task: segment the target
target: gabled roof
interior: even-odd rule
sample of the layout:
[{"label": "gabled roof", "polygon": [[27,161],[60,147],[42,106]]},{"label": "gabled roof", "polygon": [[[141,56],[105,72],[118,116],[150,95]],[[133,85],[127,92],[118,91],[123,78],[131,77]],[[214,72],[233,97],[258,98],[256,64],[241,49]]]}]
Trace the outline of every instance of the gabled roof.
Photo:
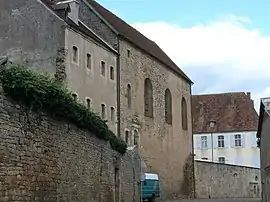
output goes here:
[{"label": "gabled roof", "polygon": [[[258,115],[253,105],[253,100],[250,99],[250,93],[246,94],[243,92],[239,92],[235,93],[210,94],[200,95],[193,95],[192,98],[193,131],[194,134],[215,132],[213,133],[230,132],[253,131],[257,131],[258,119]],[[215,121],[216,123],[214,128],[210,128],[209,121]]]},{"label": "gabled roof", "polygon": [[96,34],[90,28],[85,26],[82,22],[79,21],[78,24],[76,24],[71,20],[69,18],[65,18],[57,12],[57,10],[66,9],[70,9],[68,5],[69,4],[64,4],[56,5],[54,1],[48,0],[41,0],[52,12],[64,21],[68,25],[73,29],[77,31],[79,31],[83,34],[89,37],[93,40],[100,44],[104,47],[106,48],[113,53],[117,55],[118,54],[116,50],[115,50],[111,47],[105,42]]},{"label": "gabled roof", "polygon": [[121,19],[111,12],[102,6],[94,0],[87,0],[90,5],[116,30],[118,31],[121,36],[143,51],[147,53],[154,58],[169,68],[178,75],[182,77],[187,81],[191,83],[193,82],[189,79],[189,78],[164,52],[157,44],[146,37],[134,28]]}]

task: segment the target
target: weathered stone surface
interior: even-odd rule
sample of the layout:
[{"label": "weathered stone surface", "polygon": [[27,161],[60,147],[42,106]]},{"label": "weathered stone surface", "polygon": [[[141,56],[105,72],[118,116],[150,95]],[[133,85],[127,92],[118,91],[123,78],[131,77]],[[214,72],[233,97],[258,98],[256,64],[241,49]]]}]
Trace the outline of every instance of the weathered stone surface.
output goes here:
[{"label": "weathered stone surface", "polygon": [[52,13],[41,1],[35,0],[25,0],[23,1],[13,0],[7,1],[0,1],[0,51],[1,55],[8,56],[12,62],[18,62],[27,64],[27,66],[39,71],[47,73],[52,76],[56,73],[55,65],[58,51],[65,47],[65,22]]},{"label": "weathered stone surface", "polygon": [[257,198],[261,197],[261,182],[260,169],[256,168],[241,166],[225,164],[216,163],[200,161],[195,161],[195,183],[196,197],[199,198],[250,198]]},{"label": "weathered stone surface", "polygon": [[[35,113],[30,111],[25,108],[14,103],[1,94],[0,97],[0,195],[0,201],[30,201],[40,201],[83,202],[87,201],[96,202],[111,202],[115,201],[115,195],[118,195],[117,201],[126,202],[139,201],[138,188],[138,179],[139,175],[135,165],[138,165],[136,151],[129,152],[123,156],[112,150],[108,143],[95,137],[94,135],[79,129],[72,125],[59,120],[59,122],[42,113]],[[115,168],[119,169],[119,175],[115,175]],[[117,159],[116,164],[114,159]]]}]

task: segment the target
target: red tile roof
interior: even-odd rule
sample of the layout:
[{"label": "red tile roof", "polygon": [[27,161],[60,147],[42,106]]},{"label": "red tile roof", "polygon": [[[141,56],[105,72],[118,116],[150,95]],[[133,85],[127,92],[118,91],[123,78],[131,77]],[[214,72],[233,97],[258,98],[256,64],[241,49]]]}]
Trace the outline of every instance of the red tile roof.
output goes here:
[{"label": "red tile roof", "polygon": [[[220,132],[229,132],[252,131],[256,131],[258,122],[258,115],[253,105],[253,100],[250,99],[250,93],[246,94],[243,92],[236,93],[211,94],[199,95],[192,95],[192,105],[193,127],[193,134],[199,133]],[[215,121],[216,123],[214,128],[210,128],[209,123],[211,121]]]},{"label": "red tile roof", "polygon": [[169,68],[174,72],[182,77],[189,82],[193,83],[192,82],[188,77],[164,52],[157,44],[146,37],[134,28],[118,17],[98,3],[94,0],[87,0],[92,7],[118,32],[123,37],[130,42],[162,63]]}]

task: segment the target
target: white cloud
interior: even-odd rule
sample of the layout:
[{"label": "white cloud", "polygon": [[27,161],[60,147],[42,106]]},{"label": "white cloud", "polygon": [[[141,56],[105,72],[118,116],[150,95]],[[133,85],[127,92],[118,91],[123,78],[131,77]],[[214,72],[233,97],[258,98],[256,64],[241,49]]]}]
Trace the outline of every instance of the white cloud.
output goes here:
[{"label": "white cloud", "polygon": [[190,75],[195,84],[194,86],[195,92],[207,93],[233,91],[251,91],[257,107],[259,102],[260,97],[270,96],[270,83],[266,82],[270,74],[270,36],[263,36],[258,28],[248,29],[246,26],[252,25],[251,20],[245,17],[229,15],[225,15],[215,21],[188,27],[181,27],[181,25],[173,24],[162,22],[136,23],[132,25],[134,27],[156,43],[186,72]]}]

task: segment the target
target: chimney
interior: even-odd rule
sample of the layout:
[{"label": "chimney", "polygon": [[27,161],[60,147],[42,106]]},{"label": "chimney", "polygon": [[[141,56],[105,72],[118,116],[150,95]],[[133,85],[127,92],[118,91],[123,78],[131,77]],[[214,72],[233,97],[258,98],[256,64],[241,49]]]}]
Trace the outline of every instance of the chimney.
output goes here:
[{"label": "chimney", "polygon": [[252,93],[248,92],[246,93],[248,98],[251,99],[251,94]]},{"label": "chimney", "polygon": [[77,0],[67,0],[65,1],[61,1],[57,3],[56,4],[56,9],[57,7],[61,8],[65,8],[68,12],[67,13],[67,17],[71,20],[76,24],[78,25],[79,17],[79,4]]}]

